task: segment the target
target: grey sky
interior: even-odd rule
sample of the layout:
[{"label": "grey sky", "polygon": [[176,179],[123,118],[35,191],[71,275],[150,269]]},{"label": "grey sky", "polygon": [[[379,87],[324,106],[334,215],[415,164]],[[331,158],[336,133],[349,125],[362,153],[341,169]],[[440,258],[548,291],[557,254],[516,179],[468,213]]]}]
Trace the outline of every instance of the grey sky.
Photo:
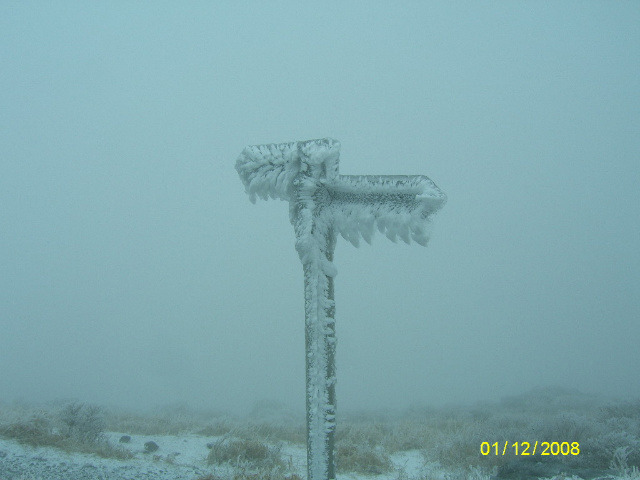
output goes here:
[{"label": "grey sky", "polygon": [[357,250],[340,238],[336,253],[338,408],[373,407],[492,399],[549,383],[618,396],[640,395],[640,2],[410,2],[395,7],[373,2],[339,2],[305,6],[295,2],[105,2],[1,2],[0,15],[0,400],[67,398],[126,405],[180,402],[223,408],[245,407],[264,397],[304,406],[304,361],[302,275],[285,202],[249,202],[233,166],[244,145],[333,137],[342,142],[341,174],[427,174],[448,194],[449,202],[436,218],[429,247],[394,245],[381,235]]}]

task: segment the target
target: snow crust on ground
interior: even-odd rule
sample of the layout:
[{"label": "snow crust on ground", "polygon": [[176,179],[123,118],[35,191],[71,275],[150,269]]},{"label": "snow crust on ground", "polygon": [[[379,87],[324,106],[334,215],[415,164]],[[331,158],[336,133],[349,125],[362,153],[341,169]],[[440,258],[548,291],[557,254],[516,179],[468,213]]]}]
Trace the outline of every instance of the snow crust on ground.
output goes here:
[{"label": "snow crust on ground", "polygon": [[[121,444],[117,442],[124,433],[107,431],[106,436],[111,443],[122,446],[136,455],[130,460],[105,459],[91,454],[69,453],[50,447],[32,447],[22,445],[12,440],[0,438],[0,480],[187,480],[193,480],[212,473],[222,478],[232,478],[234,473],[233,466],[207,466],[206,459],[209,452],[207,443],[215,442],[221,437],[208,437],[190,434],[182,435],[131,435],[131,443]],[[385,480],[397,479],[402,472],[402,479],[423,478],[428,470],[434,479],[445,479],[445,472],[438,473],[438,468],[426,466],[419,451],[415,450],[394,454],[391,458],[398,471],[386,475],[368,476],[352,473],[338,474],[337,479],[362,480]],[[282,459],[303,479],[306,475],[306,450],[304,446],[282,443]],[[160,448],[154,453],[144,453],[144,443],[154,441]]]},{"label": "snow crust on ground", "polygon": [[[14,441],[0,438],[0,480],[143,480],[150,479],[159,480],[196,479],[211,472],[205,461],[208,451],[206,446],[207,438],[189,435],[183,436],[132,436],[131,444],[117,444],[122,433],[110,432],[105,435],[112,443],[123,446],[134,453],[135,457],[129,460],[105,459],[92,454],[70,453],[49,447],[33,447],[22,445]],[[144,453],[144,443],[151,440],[155,441],[161,448],[155,453]]]},{"label": "snow crust on ground", "polygon": [[[222,479],[232,479],[236,472],[232,466],[212,466],[205,464],[209,450],[206,445],[221,438],[189,434],[181,435],[131,435],[131,442],[125,445],[117,442],[123,434],[118,432],[106,432],[106,436],[110,442],[123,446],[135,454],[135,458],[128,460],[104,459],[91,454],[69,453],[50,447],[28,447],[9,439],[0,438],[0,480],[196,480],[200,477],[213,474]],[[416,449],[391,455],[395,470],[388,474],[375,476],[352,473],[338,473],[337,480],[421,480],[444,480],[461,477],[446,470],[435,463],[425,463],[422,453]],[[281,443],[282,459],[303,479],[306,475],[306,450],[304,446]],[[638,472],[625,476],[608,476],[607,480],[640,480]],[[144,453],[144,444],[149,441],[155,441],[160,448],[154,453]],[[489,476],[480,472],[473,472],[467,477],[471,480],[490,480]],[[566,479],[582,480],[575,476]],[[552,480],[566,480],[563,476]]]}]

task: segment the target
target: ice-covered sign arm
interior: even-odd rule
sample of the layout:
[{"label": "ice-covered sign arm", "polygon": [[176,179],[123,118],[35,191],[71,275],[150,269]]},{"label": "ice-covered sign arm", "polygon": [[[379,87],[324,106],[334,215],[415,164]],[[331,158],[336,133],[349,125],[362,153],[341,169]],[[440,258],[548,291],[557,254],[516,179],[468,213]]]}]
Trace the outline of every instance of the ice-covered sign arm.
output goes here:
[{"label": "ice-covered sign arm", "polygon": [[431,216],[441,208],[446,201],[446,196],[428,177],[419,175],[413,176],[392,175],[388,176],[365,175],[353,176],[340,175],[337,180],[329,187],[335,227],[342,236],[357,247],[361,236],[369,243],[376,228],[394,242],[398,237],[408,244],[413,240],[424,246],[428,243]]}]

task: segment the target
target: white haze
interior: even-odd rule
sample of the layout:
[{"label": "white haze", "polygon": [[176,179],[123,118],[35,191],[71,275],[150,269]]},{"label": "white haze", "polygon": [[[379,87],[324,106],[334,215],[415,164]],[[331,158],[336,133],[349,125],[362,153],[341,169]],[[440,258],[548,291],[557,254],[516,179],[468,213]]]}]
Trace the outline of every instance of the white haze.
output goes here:
[{"label": "white haze", "polygon": [[429,247],[391,243],[381,235],[357,249],[341,238],[336,249],[337,393],[339,410],[490,400],[550,384],[619,397],[640,395],[640,18],[638,2],[553,2],[329,3],[266,2],[2,2],[0,15],[0,400],[44,401],[62,398],[136,407],[179,402],[214,409],[246,408],[264,398],[304,409],[304,322],[301,268],[285,201],[260,201],[251,205],[233,165],[245,145],[333,137],[342,143],[340,169],[342,174],[424,174],[448,195],[448,203],[436,217]]}]

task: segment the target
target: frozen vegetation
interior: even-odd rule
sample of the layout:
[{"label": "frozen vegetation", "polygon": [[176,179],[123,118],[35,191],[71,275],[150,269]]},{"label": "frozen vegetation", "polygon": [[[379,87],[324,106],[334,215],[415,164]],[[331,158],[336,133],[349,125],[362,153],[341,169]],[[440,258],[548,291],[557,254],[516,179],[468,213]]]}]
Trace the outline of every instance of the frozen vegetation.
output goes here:
[{"label": "frozen vegetation", "polygon": [[[495,403],[441,408],[414,408],[401,411],[345,413],[338,418],[336,434],[336,458],[339,478],[411,480],[504,479],[640,479],[640,401],[609,401],[561,389],[540,389]],[[0,405],[0,480],[156,479],[215,480],[303,479],[306,471],[305,433],[304,420],[273,404],[261,404],[243,418],[218,412],[198,412],[182,407],[167,408],[148,413],[134,413],[77,403],[39,405]],[[580,451],[578,455],[516,456],[512,446],[501,452],[504,442],[578,442]],[[481,442],[500,443],[500,454],[481,455]]]}]

